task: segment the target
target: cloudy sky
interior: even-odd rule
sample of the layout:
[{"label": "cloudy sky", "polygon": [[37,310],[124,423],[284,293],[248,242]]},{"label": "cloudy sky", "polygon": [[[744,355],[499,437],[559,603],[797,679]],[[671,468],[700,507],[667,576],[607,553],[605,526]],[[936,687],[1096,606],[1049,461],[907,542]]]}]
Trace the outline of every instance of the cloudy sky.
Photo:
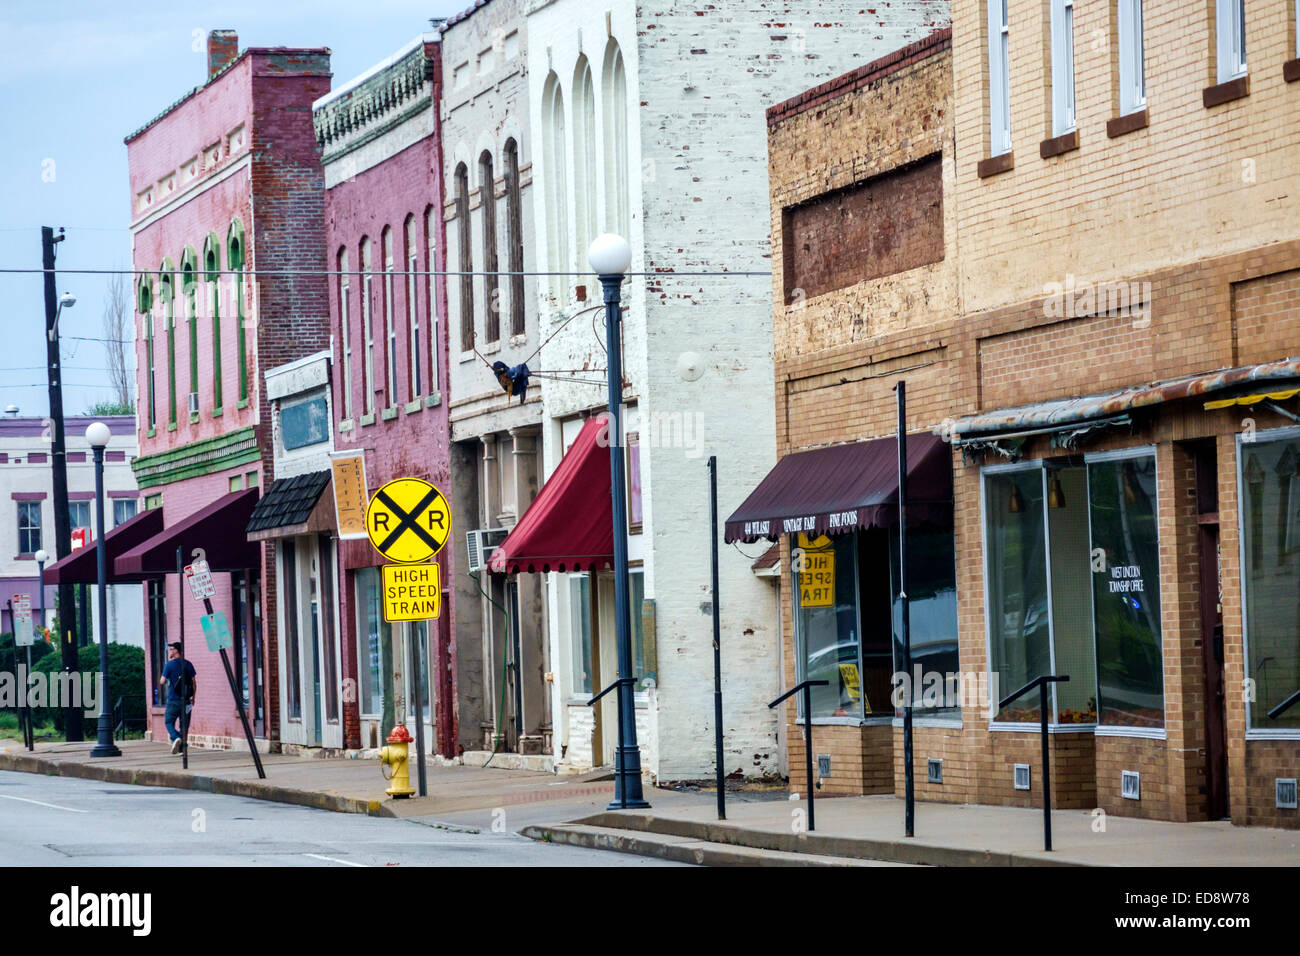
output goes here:
[{"label": "cloudy sky", "polygon": [[[124,138],[206,78],[205,32],[218,27],[236,29],[242,46],[325,46],[331,48],[334,84],[341,84],[397,50],[429,25],[429,18],[450,16],[472,0],[387,0],[365,3],[331,0],[215,3],[136,0],[129,4],[6,0],[0,19],[0,269],[41,267],[40,226],[66,227],[67,239],[57,247],[59,269],[130,268],[129,195]],[[47,414],[42,276],[0,272],[0,408],[16,404],[24,415]],[[111,395],[101,339],[106,277],[69,274],[59,278],[59,292],[73,292],[78,303],[60,319],[65,369],[64,408],[72,416]]]}]

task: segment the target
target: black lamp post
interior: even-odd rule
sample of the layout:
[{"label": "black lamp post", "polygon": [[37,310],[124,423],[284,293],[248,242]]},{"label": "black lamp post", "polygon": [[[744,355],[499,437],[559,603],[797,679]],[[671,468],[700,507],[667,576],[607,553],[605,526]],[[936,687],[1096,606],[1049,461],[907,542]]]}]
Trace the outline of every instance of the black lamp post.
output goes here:
[{"label": "black lamp post", "polygon": [[97,606],[99,622],[99,636],[101,685],[97,743],[90,753],[90,757],[114,757],[122,754],[114,742],[113,736],[110,684],[108,674],[106,588],[107,584],[106,551],[104,544],[104,462],[105,448],[111,437],[110,427],[101,422],[94,422],[86,428],[85,436],[93,451],[95,476],[96,520]]},{"label": "black lamp post", "polygon": [[607,233],[596,237],[589,249],[589,262],[601,282],[606,312],[609,420],[615,592],[615,614],[618,668],[618,746],[615,761],[615,796],[608,809],[649,808],[643,795],[640,758],[636,735],[633,663],[631,642],[626,489],[621,423],[622,385],[620,330],[620,286],[631,261],[631,251],[627,241],[618,235]]}]

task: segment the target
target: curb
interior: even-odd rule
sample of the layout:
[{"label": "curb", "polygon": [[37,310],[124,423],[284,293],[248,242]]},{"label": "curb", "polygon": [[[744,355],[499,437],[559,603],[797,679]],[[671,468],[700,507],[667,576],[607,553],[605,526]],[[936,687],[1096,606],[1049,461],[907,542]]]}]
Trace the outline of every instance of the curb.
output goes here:
[{"label": "curb", "polygon": [[[752,849],[850,859],[946,867],[1083,866],[1088,864],[1042,856],[991,850],[972,850],[907,841],[828,836],[816,833],[787,833],[748,829],[724,823],[690,821],[629,812],[606,813],[572,821],[574,825],[626,831],[630,830]],[[533,838],[561,839],[568,834],[556,833],[550,836]],[[648,852],[642,849],[627,852]]]},{"label": "curb", "polygon": [[396,816],[384,801],[286,787],[261,781],[239,780],[185,772],[127,768],[105,764],[90,764],[73,761],[54,761],[26,754],[0,754],[0,770],[22,772],[145,786],[164,787],[251,798],[337,812],[362,814],[380,817]]}]

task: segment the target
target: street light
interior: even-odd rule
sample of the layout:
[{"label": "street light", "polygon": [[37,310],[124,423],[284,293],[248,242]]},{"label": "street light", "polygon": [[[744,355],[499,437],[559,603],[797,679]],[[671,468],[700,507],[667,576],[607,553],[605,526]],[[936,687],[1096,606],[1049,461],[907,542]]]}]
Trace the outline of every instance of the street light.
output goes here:
[{"label": "street light", "polygon": [[640,759],[636,736],[629,598],[627,519],[625,493],[626,488],[621,425],[622,384],[620,333],[620,301],[621,283],[631,263],[631,250],[626,240],[618,235],[606,233],[596,237],[589,247],[589,262],[601,282],[606,312],[606,341],[610,447],[615,595],[615,612],[618,670],[618,745],[615,762],[615,796],[608,809],[646,808],[650,806],[643,796]]},{"label": "street light", "polygon": [[105,448],[111,437],[111,430],[104,422],[95,421],[86,428],[85,435],[87,442],[92,446],[94,458],[96,504],[96,523],[97,606],[99,621],[99,637],[101,684],[97,742],[90,754],[91,758],[120,756],[121,752],[114,743],[111,710],[108,703],[111,698],[108,671],[106,589],[107,582],[106,551],[104,544],[104,460]]},{"label": "street light", "polygon": [[65,293],[60,297],[53,325],[47,332],[49,342],[54,342],[58,334],[58,321],[64,308],[70,308],[76,305],[76,297],[71,293]]}]

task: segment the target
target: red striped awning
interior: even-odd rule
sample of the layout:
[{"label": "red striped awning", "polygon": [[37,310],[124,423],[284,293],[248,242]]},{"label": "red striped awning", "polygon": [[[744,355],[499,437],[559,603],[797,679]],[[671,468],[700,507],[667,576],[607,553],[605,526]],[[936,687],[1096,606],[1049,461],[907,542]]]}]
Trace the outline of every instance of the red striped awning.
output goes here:
[{"label": "red striped awning", "polygon": [[613,564],[613,530],[610,455],[606,415],[599,415],[588,420],[558,466],[514,528],[489,559],[489,570],[500,573],[595,570]]}]

